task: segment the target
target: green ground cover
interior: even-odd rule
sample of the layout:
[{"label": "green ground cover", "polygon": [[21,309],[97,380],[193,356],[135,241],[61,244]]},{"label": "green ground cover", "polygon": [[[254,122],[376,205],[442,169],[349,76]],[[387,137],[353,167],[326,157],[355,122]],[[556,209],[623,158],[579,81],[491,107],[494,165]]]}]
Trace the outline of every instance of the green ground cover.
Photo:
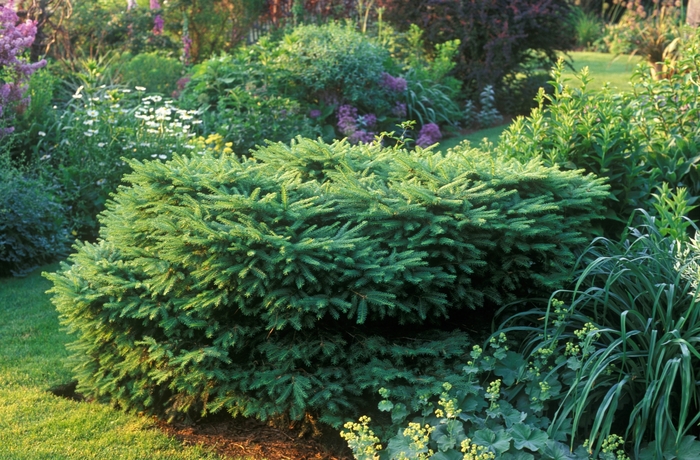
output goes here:
[{"label": "green ground cover", "polygon": [[[126,414],[103,405],[73,401],[55,396],[47,391],[51,387],[69,382],[71,378],[70,370],[65,366],[67,335],[60,329],[57,314],[45,293],[52,283],[41,277],[41,269],[24,278],[0,278],[0,460],[139,459],[169,459],[176,460],[213,459],[221,458],[198,447],[183,447],[180,443],[158,431],[149,419]],[[50,265],[47,270],[58,268]]]}]

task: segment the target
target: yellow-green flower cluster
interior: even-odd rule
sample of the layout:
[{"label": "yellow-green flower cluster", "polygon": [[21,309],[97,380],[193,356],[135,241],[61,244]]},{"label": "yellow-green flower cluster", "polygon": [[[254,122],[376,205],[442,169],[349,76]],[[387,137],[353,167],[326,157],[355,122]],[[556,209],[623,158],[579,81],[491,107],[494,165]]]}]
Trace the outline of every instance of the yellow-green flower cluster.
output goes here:
[{"label": "yellow-green flower cluster", "polygon": [[625,453],[622,447],[624,446],[624,439],[620,436],[615,434],[611,434],[602,442],[602,452],[612,454],[614,455],[615,460],[631,460]]},{"label": "yellow-green flower cluster", "polygon": [[486,447],[477,445],[472,443],[470,438],[467,438],[461,442],[461,451],[464,455],[462,460],[495,460],[495,454],[489,451]]},{"label": "yellow-green flower cluster", "polygon": [[340,436],[347,441],[348,445],[352,451],[357,460],[378,460],[379,458],[376,451],[381,450],[380,440],[372,431],[368,426],[371,419],[366,416],[361,416],[358,423],[348,422],[343,426],[347,431],[341,431]]},{"label": "yellow-green flower cluster", "polygon": [[[595,325],[589,322],[587,323],[586,323],[582,329],[575,331],[574,332],[578,339],[582,341],[585,340],[588,335],[598,329]],[[596,338],[600,335],[595,333],[594,337]]]},{"label": "yellow-green flower cluster", "polygon": [[486,392],[486,399],[491,400],[491,408],[494,409],[498,407],[497,401],[500,396],[500,390],[502,379],[497,379],[490,383],[488,388]]},{"label": "yellow-green flower cluster", "polygon": [[[415,451],[420,451],[427,448],[430,434],[435,428],[427,424],[423,426],[416,422],[409,422],[408,427],[403,430],[403,436],[411,440],[410,446]],[[403,453],[403,457],[398,460],[422,460],[430,458],[434,453],[431,449],[427,449],[427,452],[421,454],[415,459],[408,459]]]},{"label": "yellow-green flower cluster", "polygon": [[567,342],[566,344],[565,355],[570,356],[577,356],[579,355],[581,351],[580,346],[575,344],[571,342]]},{"label": "yellow-green flower cluster", "polygon": [[553,299],[552,304],[554,315],[553,325],[558,328],[565,323],[566,319],[570,313],[568,309],[564,308],[564,302],[558,299]]},{"label": "yellow-green flower cluster", "polygon": [[435,415],[439,418],[443,418],[454,419],[461,413],[461,409],[457,408],[457,400],[450,397],[448,392],[451,390],[452,386],[449,382],[445,382],[442,387],[446,390],[441,394],[438,404],[442,407],[435,410]]}]

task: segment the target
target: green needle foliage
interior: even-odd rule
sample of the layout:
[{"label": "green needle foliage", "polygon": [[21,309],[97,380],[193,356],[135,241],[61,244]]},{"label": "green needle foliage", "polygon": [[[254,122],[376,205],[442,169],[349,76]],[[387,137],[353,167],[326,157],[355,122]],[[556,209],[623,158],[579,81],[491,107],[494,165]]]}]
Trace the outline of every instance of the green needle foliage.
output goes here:
[{"label": "green needle foliage", "polygon": [[492,314],[493,307],[523,295],[535,295],[561,286],[575,260],[574,251],[592,234],[591,220],[598,218],[607,190],[599,178],[485,154],[475,150],[453,150],[444,155],[423,149],[415,153],[373,145],[326,144],[301,138],[291,145],[273,144],[254,152],[250,159],[232,155],[177,157],[167,163],[131,161],[134,170],[102,216],[101,241],[80,245],[59,273],[47,275],[55,284],[51,291],[63,323],[77,337],[71,346],[80,392],[134,410],[174,415],[222,409],[267,420],[284,414],[297,421],[309,413],[337,426],[382,388],[440,384],[456,357],[464,356],[470,341],[457,329]]},{"label": "green needle foliage", "polygon": [[579,434],[590,439],[589,447],[596,452],[600,451],[604,439],[611,434],[621,434],[632,443],[633,459],[696,458],[700,450],[700,442],[694,440],[700,415],[700,391],[697,383],[700,378],[700,313],[697,290],[699,269],[700,245],[697,239],[685,244],[661,234],[651,218],[645,214],[646,224],[632,229],[621,244],[602,239],[596,240],[581,258],[589,262],[581,272],[573,290],[556,292],[546,311],[532,312],[533,317],[544,318],[544,323],[529,346],[535,355],[545,351],[559,357],[552,373],[569,373],[570,388],[552,422],[550,430],[555,431],[573,419],[572,436]]}]

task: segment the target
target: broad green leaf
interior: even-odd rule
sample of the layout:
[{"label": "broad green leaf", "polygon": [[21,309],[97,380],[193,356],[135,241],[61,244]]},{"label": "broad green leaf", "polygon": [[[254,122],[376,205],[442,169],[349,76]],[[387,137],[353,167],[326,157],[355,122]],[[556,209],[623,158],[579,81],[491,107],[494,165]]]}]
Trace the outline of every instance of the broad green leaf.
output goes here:
[{"label": "broad green leaf", "polygon": [[524,448],[534,451],[538,451],[545,447],[548,437],[546,433],[540,430],[531,428],[530,426],[522,423],[516,423],[511,429],[511,433],[513,437],[514,445],[516,449],[520,450]]},{"label": "broad green leaf", "polygon": [[532,454],[521,451],[517,451],[513,453],[508,452],[508,453],[503,454],[501,458],[501,460],[534,460],[535,457]]},{"label": "broad green leaf", "polygon": [[524,358],[520,354],[509,351],[504,359],[498,361],[495,365],[494,374],[502,378],[503,385],[510,386],[514,384],[520,373],[522,368],[526,363]]},{"label": "broad green leaf", "polygon": [[509,435],[502,429],[495,432],[488,428],[486,428],[476,431],[472,440],[472,443],[486,447],[497,454],[501,454],[507,451],[510,447],[511,436]]},{"label": "broad green leaf", "polygon": [[548,440],[545,447],[541,450],[542,460],[575,460],[576,456],[571,452],[567,446],[561,443],[552,440]]},{"label": "broad green leaf", "polygon": [[396,423],[400,423],[404,421],[408,415],[408,411],[404,403],[397,403],[393,408],[393,410],[391,410],[391,414],[392,422],[396,424]]},{"label": "broad green leaf", "polygon": [[382,400],[378,405],[378,409],[381,411],[386,412],[390,411],[394,408],[394,404],[390,401],[386,400]]},{"label": "broad green leaf", "polygon": [[437,443],[438,450],[441,452],[445,452],[451,449],[459,448],[461,443],[466,437],[464,430],[464,426],[461,421],[452,419],[454,420],[449,420],[445,423],[439,424],[431,434],[431,438]]},{"label": "broad green leaf", "polygon": [[433,460],[462,460],[464,457],[462,453],[456,450],[452,449],[445,452],[439,452],[430,457]]}]

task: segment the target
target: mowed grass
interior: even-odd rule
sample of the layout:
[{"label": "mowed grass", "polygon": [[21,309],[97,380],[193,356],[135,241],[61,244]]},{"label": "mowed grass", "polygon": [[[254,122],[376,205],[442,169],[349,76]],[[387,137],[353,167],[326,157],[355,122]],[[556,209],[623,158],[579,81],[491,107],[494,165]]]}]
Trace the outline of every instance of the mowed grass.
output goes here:
[{"label": "mowed grass", "polygon": [[[100,404],[73,401],[55,396],[47,391],[50,387],[71,382],[71,374],[65,363],[68,354],[64,346],[70,339],[59,327],[57,314],[45,292],[51,285],[37,271],[24,278],[0,278],[0,460],[58,460],[115,459],[212,460],[221,458],[200,447],[186,447],[159,431],[151,419],[126,414]],[[52,266],[44,268],[49,271],[58,267]]]},{"label": "mowed grass", "polygon": [[567,68],[563,75],[568,80],[569,85],[580,87],[580,82],[574,75],[581,71],[584,67],[588,67],[592,80],[588,85],[589,89],[597,90],[602,89],[605,83],[609,84],[611,88],[622,91],[630,91],[632,87],[630,81],[635,68],[643,59],[639,56],[633,56],[621,55],[616,57],[612,54],[592,52],[569,52],[570,62],[575,70]]},{"label": "mowed grass", "polygon": [[[633,88],[630,83],[635,68],[641,62],[642,58],[638,56],[615,56],[611,54],[594,52],[569,52],[567,60],[573,68],[567,66],[562,76],[566,79],[566,83],[573,87],[581,87],[581,81],[576,75],[587,66],[591,80],[588,84],[588,89],[595,90],[601,90],[606,83],[613,89],[620,91],[629,91]],[[470,145],[475,147],[485,140],[493,144],[498,144],[501,133],[507,129],[510,124],[505,124],[462,135],[449,138],[440,143],[437,149],[443,152],[458,145],[465,140],[469,141]]]}]

